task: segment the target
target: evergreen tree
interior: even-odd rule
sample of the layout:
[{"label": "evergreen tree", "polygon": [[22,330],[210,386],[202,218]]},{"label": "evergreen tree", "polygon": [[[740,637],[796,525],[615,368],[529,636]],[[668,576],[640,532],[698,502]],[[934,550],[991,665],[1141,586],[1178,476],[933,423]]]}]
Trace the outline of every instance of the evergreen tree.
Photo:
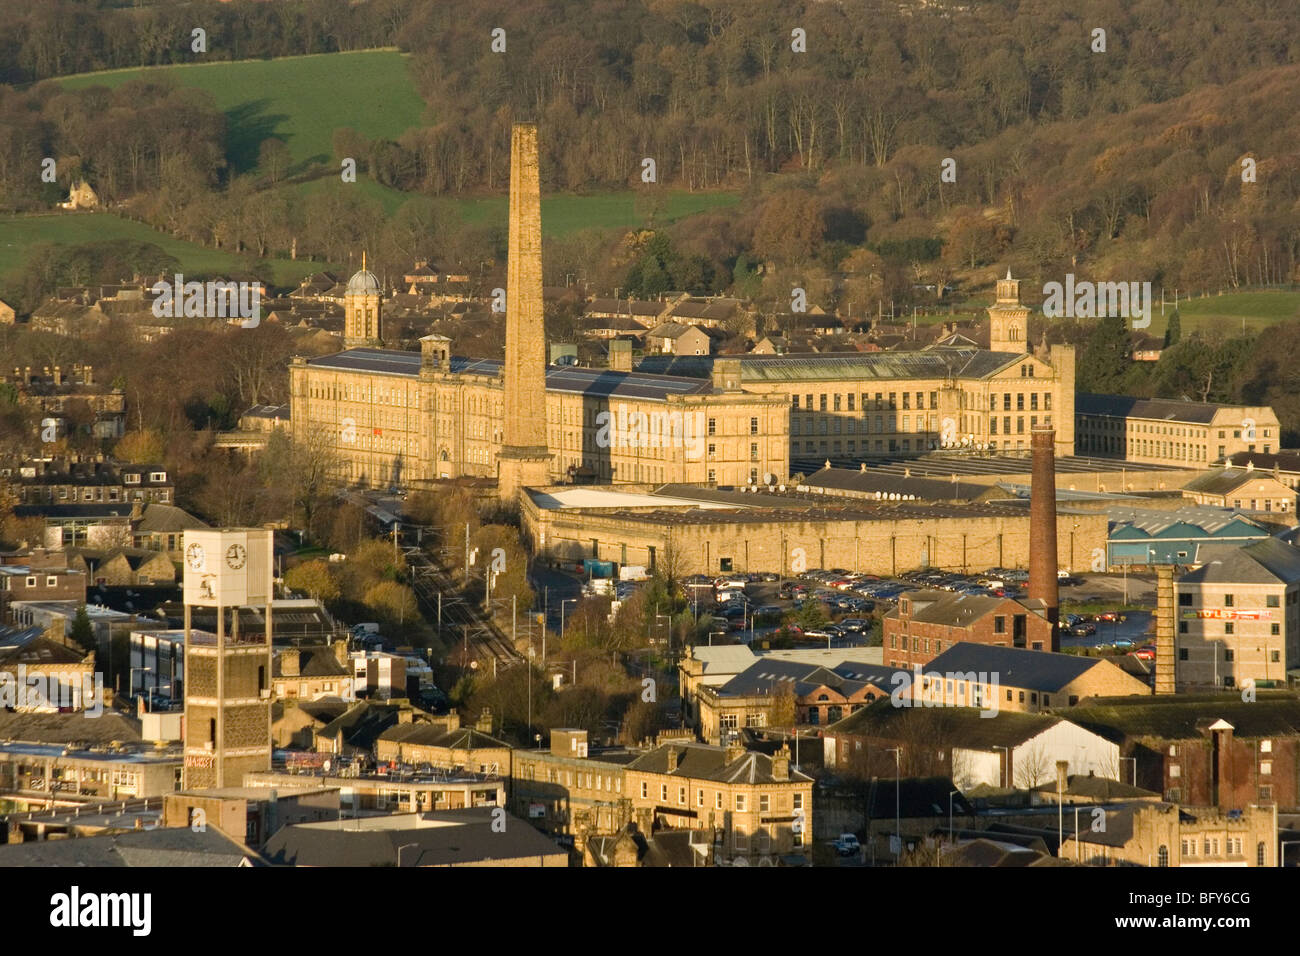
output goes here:
[{"label": "evergreen tree", "polygon": [[1175,308],[1169,318],[1164,337],[1164,347],[1168,348],[1177,344],[1181,338],[1181,327],[1180,314],[1179,310]]},{"label": "evergreen tree", "polygon": [[79,646],[89,652],[95,649],[96,644],[93,630],[86,606],[83,602],[78,608],[73,621],[70,634],[73,641]]},{"label": "evergreen tree", "polygon": [[1116,315],[1101,318],[1089,336],[1078,367],[1078,382],[1080,391],[1115,392],[1121,388],[1121,384],[1129,368],[1130,339],[1125,317]]}]

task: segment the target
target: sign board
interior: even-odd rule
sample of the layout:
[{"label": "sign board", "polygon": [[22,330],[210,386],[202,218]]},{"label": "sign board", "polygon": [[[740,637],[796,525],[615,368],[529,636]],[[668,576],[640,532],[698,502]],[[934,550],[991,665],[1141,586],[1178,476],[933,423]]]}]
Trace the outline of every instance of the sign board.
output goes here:
[{"label": "sign board", "polygon": [[528,813],[530,819],[544,818],[546,815],[546,806],[541,803],[530,803]]},{"label": "sign board", "polygon": [[210,754],[186,754],[184,758],[184,766],[188,768],[211,768],[214,764],[214,756]]},{"label": "sign board", "polygon": [[1270,610],[1254,609],[1214,608],[1205,608],[1193,611],[1184,611],[1182,617],[1187,619],[1262,621],[1274,619],[1274,612]]}]

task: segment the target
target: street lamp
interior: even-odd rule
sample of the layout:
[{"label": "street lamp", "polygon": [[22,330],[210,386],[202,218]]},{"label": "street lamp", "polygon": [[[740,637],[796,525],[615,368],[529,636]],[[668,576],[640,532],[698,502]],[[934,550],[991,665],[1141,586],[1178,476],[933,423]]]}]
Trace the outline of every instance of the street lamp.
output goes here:
[{"label": "street lamp", "polygon": [[901,836],[901,748],[886,748],[886,752],[894,752],[896,759],[896,834],[895,865],[901,856],[902,845]]},{"label": "street lamp", "polygon": [[564,612],[566,603],[578,603],[578,599],[561,599],[561,640],[564,641],[565,625],[565,616]]},{"label": "street lamp", "polygon": [[[148,673],[151,669],[147,667],[132,667],[129,669],[128,682],[128,698],[134,699],[133,685],[133,679],[135,671],[142,671]],[[142,682],[142,691],[144,686]]]},{"label": "street lamp", "polygon": [[959,789],[950,791],[948,796],[949,802],[949,840],[951,844],[953,841],[953,801],[952,799],[954,795],[960,793]]},{"label": "street lamp", "polygon": [[[401,854],[404,849],[410,847],[418,847],[419,843],[409,843],[401,845],[397,848],[397,866],[401,868]],[[418,855],[417,857],[417,865],[418,863]]]}]

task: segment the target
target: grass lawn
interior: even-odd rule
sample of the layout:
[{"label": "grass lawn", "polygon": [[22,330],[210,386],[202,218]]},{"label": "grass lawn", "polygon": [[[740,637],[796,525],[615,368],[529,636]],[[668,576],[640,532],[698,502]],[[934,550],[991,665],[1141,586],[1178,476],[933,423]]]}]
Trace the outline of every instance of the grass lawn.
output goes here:
[{"label": "grass lawn", "polygon": [[[1215,331],[1228,335],[1241,332],[1244,319],[1247,332],[1257,332],[1265,327],[1289,320],[1300,319],[1300,292],[1264,291],[1252,292],[1216,294],[1190,299],[1181,298],[1178,305],[1182,333],[1186,334],[1194,330]],[[1172,300],[1167,291],[1165,314],[1161,316],[1158,300],[1153,308],[1151,328],[1147,330],[1150,334],[1163,336],[1172,307]]]},{"label": "grass lawn", "polygon": [[[644,224],[644,215],[636,209],[636,191],[625,191],[587,195],[559,195],[543,196],[541,203],[543,231],[545,235],[563,235],[590,228],[628,228]],[[733,205],[739,201],[738,194],[722,191],[689,192],[672,191],[659,214],[661,220],[674,220],[713,208]],[[504,229],[507,223],[508,197],[503,196],[452,200],[466,222],[494,224]]]},{"label": "grass lawn", "polygon": [[[114,239],[128,239],[153,243],[179,260],[185,273],[192,273],[195,277],[223,275],[239,267],[242,258],[227,251],[212,249],[174,238],[140,223],[118,217],[110,213],[57,214],[0,218],[0,278],[21,267],[34,244],[44,242],[71,244]],[[275,283],[285,285],[294,284],[304,276],[328,267],[324,263],[302,260],[272,260]]]},{"label": "grass lawn", "polygon": [[210,92],[229,120],[228,158],[236,170],[243,172],[256,166],[259,144],[272,135],[284,139],[298,165],[311,160],[329,161],[332,156],[332,136],[335,129],[350,126],[368,138],[398,138],[406,129],[420,125],[425,107],[409,77],[406,56],[392,49],[260,60],[215,62],[107,71],[73,76],[61,81],[66,88],[79,89],[97,85],[115,87],[138,77],[166,75],[183,85],[196,87]]}]

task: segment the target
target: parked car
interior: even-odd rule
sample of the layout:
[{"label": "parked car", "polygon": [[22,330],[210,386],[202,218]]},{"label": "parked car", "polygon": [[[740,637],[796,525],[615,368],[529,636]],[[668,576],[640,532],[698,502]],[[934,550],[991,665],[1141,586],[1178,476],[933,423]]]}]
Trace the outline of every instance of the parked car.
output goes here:
[{"label": "parked car", "polygon": [[849,833],[843,833],[832,843],[838,855],[843,856],[851,856],[858,855],[861,850],[860,843],[856,835]]},{"label": "parked car", "polygon": [[1154,661],[1156,656],[1156,647],[1152,644],[1147,644],[1133,652],[1133,656],[1141,660],[1148,661]]},{"label": "parked car", "polygon": [[1070,627],[1069,632],[1072,636],[1079,637],[1086,637],[1096,634],[1096,626],[1089,622],[1081,622]]},{"label": "parked car", "polygon": [[870,627],[870,622],[861,618],[845,618],[838,623],[840,627],[849,631],[856,632],[861,632]]}]

